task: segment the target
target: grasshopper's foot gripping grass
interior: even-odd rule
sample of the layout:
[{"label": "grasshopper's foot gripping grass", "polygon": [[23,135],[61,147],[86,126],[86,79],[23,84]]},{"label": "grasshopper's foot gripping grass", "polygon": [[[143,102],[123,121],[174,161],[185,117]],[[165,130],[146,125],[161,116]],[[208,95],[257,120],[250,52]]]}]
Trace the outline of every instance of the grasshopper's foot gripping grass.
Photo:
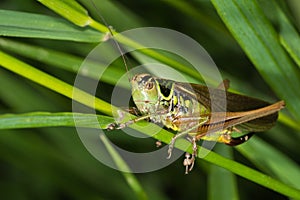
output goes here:
[{"label": "grasshopper's foot gripping grass", "polygon": [[110,131],[117,129],[121,129],[127,127],[125,126],[127,125],[123,124],[112,123],[107,126],[107,130]]},{"label": "grasshopper's foot gripping grass", "polygon": [[193,153],[191,154],[190,154],[186,152],[184,162],[183,160],[183,165],[186,167],[185,174],[188,174],[193,168],[196,156],[197,156],[197,142],[196,144],[197,140],[196,137],[192,137],[192,139],[188,138],[192,144]]},{"label": "grasshopper's foot gripping grass", "polygon": [[[184,162],[183,160],[183,165],[186,167],[185,174],[188,174],[193,168],[196,156],[197,156],[197,139],[195,136],[191,138],[189,137],[187,138],[192,144],[193,153],[191,154],[187,152],[186,151]],[[174,147],[175,142],[178,137],[178,135],[175,135],[172,139],[169,145],[168,151],[168,155],[167,159],[170,159],[172,154],[172,151]]]},{"label": "grasshopper's foot gripping grass", "polygon": [[194,154],[190,155],[192,154],[186,152],[184,162],[183,160],[183,165],[186,167],[185,174],[188,174],[193,168],[195,160],[195,156]]}]

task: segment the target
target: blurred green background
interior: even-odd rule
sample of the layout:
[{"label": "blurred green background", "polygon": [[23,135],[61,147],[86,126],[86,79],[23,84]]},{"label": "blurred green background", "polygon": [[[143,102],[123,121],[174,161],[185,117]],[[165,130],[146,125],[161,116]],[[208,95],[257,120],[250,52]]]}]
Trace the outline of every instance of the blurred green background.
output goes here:
[{"label": "blurred green background", "polygon": [[[0,131],[0,199],[133,199],[138,198],[124,178],[123,174],[102,164],[89,154],[79,139],[75,128],[58,127],[46,128],[8,129]],[[113,26],[119,32],[136,27],[153,26],[169,28],[179,31],[191,37],[197,41],[207,50],[220,70],[223,76],[231,81],[231,89],[258,98],[273,102],[283,98],[278,96],[270,82],[264,79],[225,26],[211,2],[207,0],[179,1],[166,0],[162,1],[149,0],[139,1],[130,0],[124,1],[95,1],[97,9],[88,1],[81,0],[82,4],[86,7],[94,18],[99,19],[98,12],[104,17],[108,24]],[[227,171],[199,159],[192,172],[188,176],[183,173],[182,158],[165,168],[154,172],[139,174],[135,175],[142,187],[144,192],[149,199],[221,199],[287,199],[287,197],[238,176],[234,176]],[[270,131],[258,134],[247,143],[254,145],[236,150],[224,145],[216,145],[219,153],[231,157],[235,160],[252,168],[260,170],[273,177],[295,187],[300,181],[300,177],[294,177],[299,174],[300,155],[299,146],[300,138],[299,127],[292,124],[300,121],[295,115],[291,115],[286,108],[284,114],[290,118],[282,118],[278,124]],[[39,111],[52,112],[72,112],[72,101],[65,97],[0,67],[0,114],[15,113],[23,113]],[[65,53],[82,59],[99,43],[95,42],[79,42],[50,39],[21,37],[0,37],[0,49],[27,63],[72,85],[77,73],[73,71],[20,54],[9,48],[12,44],[17,50],[21,44],[28,44]],[[5,0],[0,2],[0,9],[26,12],[62,18],[38,2],[27,0]],[[118,145],[139,152],[145,152],[145,148],[155,149],[155,139],[141,140],[129,137],[118,131],[106,134]],[[299,30],[300,20],[300,2],[296,0],[276,1],[295,28]],[[277,13],[262,0],[257,3],[277,31],[281,28],[276,22]],[[113,84],[104,83],[106,89],[98,93],[101,99],[109,99]],[[274,157],[269,157],[272,162],[265,164],[262,157],[269,149]],[[262,150],[254,146],[258,144],[263,145]],[[295,71],[299,72],[299,66],[294,65]],[[117,66],[124,71],[122,63]],[[0,28],[4,31],[5,27],[1,24]],[[282,76],[283,81],[289,77]],[[86,79],[94,81],[91,76]],[[294,87],[300,86],[296,81]],[[295,180],[289,180],[293,175]],[[276,160],[279,156],[283,160]],[[285,100],[289,102],[287,95]]]}]

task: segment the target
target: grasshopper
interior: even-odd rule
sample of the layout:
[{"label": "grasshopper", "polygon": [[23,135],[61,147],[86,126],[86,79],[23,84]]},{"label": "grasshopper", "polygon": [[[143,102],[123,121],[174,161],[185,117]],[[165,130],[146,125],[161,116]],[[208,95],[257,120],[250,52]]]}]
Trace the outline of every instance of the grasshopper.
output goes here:
[{"label": "grasshopper", "polygon": [[[200,140],[217,141],[232,146],[238,145],[245,142],[256,132],[266,131],[275,125],[278,115],[278,111],[284,107],[284,100],[271,104],[261,100],[227,91],[229,85],[229,81],[224,81],[226,90],[226,112],[211,112],[211,105],[218,106],[218,101],[212,102],[210,98],[212,92],[216,99],[218,96],[223,97],[224,90],[217,88],[209,88],[203,85],[178,82],[171,80],[154,77],[149,74],[136,74],[130,81],[132,89],[132,97],[137,109],[141,115],[135,119],[121,124],[111,124],[108,129],[120,129],[141,120],[147,119],[152,122],[162,124],[166,127],[178,132],[170,142],[168,152],[168,158],[170,158],[174,144],[177,138],[186,134],[192,143],[193,151],[191,155],[187,154],[184,163],[187,173],[192,170],[197,152],[197,147],[196,142]],[[250,132],[245,135],[235,138],[230,135],[233,131],[240,132]]]},{"label": "grasshopper", "polygon": [[[201,140],[214,141],[233,146],[241,144],[247,141],[256,132],[262,132],[268,130],[274,126],[278,117],[278,113],[285,105],[284,101],[279,101],[273,104],[261,100],[227,91],[229,87],[229,81],[225,80],[221,85],[225,85],[225,90],[220,88],[209,88],[203,85],[190,83],[178,82],[172,80],[155,77],[149,74],[137,74],[129,79],[132,90],[132,98],[137,108],[132,110],[134,114],[139,113],[140,116],[124,123],[113,123],[108,126],[107,130],[121,129],[141,120],[148,120],[154,123],[159,123],[177,132],[170,142],[168,152],[168,157],[170,159],[176,139],[182,136],[187,136],[191,142],[193,152],[191,155],[187,153],[183,163],[186,168],[185,174],[192,170],[197,152],[197,141]],[[112,38],[122,57],[126,70],[128,71],[126,60],[119,43],[114,39],[111,27],[109,27],[101,16],[109,31],[109,38]],[[233,132],[247,133],[239,137],[231,137]],[[211,108],[217,108],[217,110]]]}]

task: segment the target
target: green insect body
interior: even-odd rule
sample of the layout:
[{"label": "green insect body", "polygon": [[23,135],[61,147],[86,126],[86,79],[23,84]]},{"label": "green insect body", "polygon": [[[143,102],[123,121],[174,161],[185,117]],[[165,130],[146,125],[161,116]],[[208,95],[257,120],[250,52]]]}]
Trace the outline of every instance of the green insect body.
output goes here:
[{"label": "green insect body", "polygon": [[[261,100],[242,95],[232,93],[226,91],[226,113],[219,112],[220,118],[216,117],[217,121],[210,121],[211,115],[216,113],[211,113],[211,101],[209,92],[213,92],[215,96],[222,96],[225,91],[218,89],[209,89],[202,85],[176,82],[171,80],[154,77],[148,74],[138,74],[131,79],[132,93],[133,100],[141,114],[148,117],[153,123],[161,123],[165,126],[179,132],[189,130],[188,134],[193,136],[198,134],[203,139],[224,142],[224,139],[216,138],[216,135],[222,137],[225,132],[229,132],[234,128],[243,132],[246,131],[259,132],[267,130],[274,126],[278,116],[277,111],[283,108],[285,102],[281,101],[272,105]],[[218,133],[211,137],[207,133],[208,128]],[[219,105],[218,101],[212,103]],[[237,141],[233,143],[228,145],[235,145]],[[217,126],[222,122],[221,126]]]},{"label": "green insect body", "polygon": [[[209,109],[202,105],[189,90],[184,93],[180,93],[175,82],[171,80],[161,79],[156,78],[147,74],[140,74],[133,77],[131,81],[132,91],[132,97],[139,111],[144,115],[149,115],[150,120],[155,123],[162,123],[166,127],[180,132],[199,125],[199,124],[204,123],[208,120]],[[184,123],[179,120],[182,118],[189,118],[188,123]],[[193,116],[198,119],[191,120],[192,115]],[[195,112],[200,115],[195,116]]]},{"label": "green insect body", "polygon": [[[192,144],[193,152],[191,155],[187,153],[184,162],[187,174],[193,167],[195,158],[197,154],[197,141],[202,140],[214,141],[223,143],[233,146],[241,144],[247,141],[256,132],[260,132],[268,130],[274,126],[278,117],[278,113],[285,105],[284,100],[271,104],[261,100],[238,94],[228,92],[229,82],[224,82],[225,89],[215,88],[209,88],[206,86],[197,84],[178,82],[171,80],[154,77],[148,74],[137,74],[130,79],[132,90],[132,97],[137,109],[141,116],[124,123],[114,123],[107,126],[107,130],[120,129],[138,121],[147,119],[154,123],[159,123],[177,132],[169,144],[168,155],[170,159],[175,142],[178,137],[187,135]],[[108,26],[109,34],[114,41],[122,56],[126,70],[128,70],[125,57],[118,42],[113,39],[113,33]],[[232,132],[247,133],[239,137],[232,137]]]},{"label": "green insect body", "polygon": [[[193,146],[193,155],[187,154],[184,162],[187,174],[193,167],[195,158],[197,154],[197,147],[196,143],[199,139],[219,142],[234,146],[245,142],[256,132],[266,131],[275,125],[278,115],[278,111],[284,107],[284,102],[282,101],[272,104],[254,98],[225,91],[217,88],[213,89],[202,85],[178,82],[166,79],[154,77],[148,74],[137,74],[130,80],[132,88],[132,98],[142,116],[135,119],[124,124],[115,124],[109,127],[109,129],[122,128],[128,125],[144,119],[148,119],[154,123],[161,123],[166,127],[178,132],[173,138],[169,146],[168,154],[170,158],[176,138],[184,135],[188,135]],[[247,134],[236,138],[231,137],[232,131],[239,132],[248,132]],[[220,112],[211,112],[211,106],[220,107]],[[225,93],[226,111],[222,109]],[[211,101],[211,95],[215,96],[218,101]]]}]

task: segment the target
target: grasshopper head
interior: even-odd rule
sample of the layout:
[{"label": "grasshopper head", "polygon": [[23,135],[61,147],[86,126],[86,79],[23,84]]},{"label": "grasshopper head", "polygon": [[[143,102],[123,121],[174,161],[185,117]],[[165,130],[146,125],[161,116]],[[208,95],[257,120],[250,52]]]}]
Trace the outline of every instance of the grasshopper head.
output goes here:
[{"label": "grasshopper head", "polygon": [[155,80],[151,75],[147,74],[139,74],[134,76],[131,80],[132,92],[132,97],[137,107],[141,113],[148,113],[154,110],[156,105],[158,101],[158,96],[157,85]]}]

